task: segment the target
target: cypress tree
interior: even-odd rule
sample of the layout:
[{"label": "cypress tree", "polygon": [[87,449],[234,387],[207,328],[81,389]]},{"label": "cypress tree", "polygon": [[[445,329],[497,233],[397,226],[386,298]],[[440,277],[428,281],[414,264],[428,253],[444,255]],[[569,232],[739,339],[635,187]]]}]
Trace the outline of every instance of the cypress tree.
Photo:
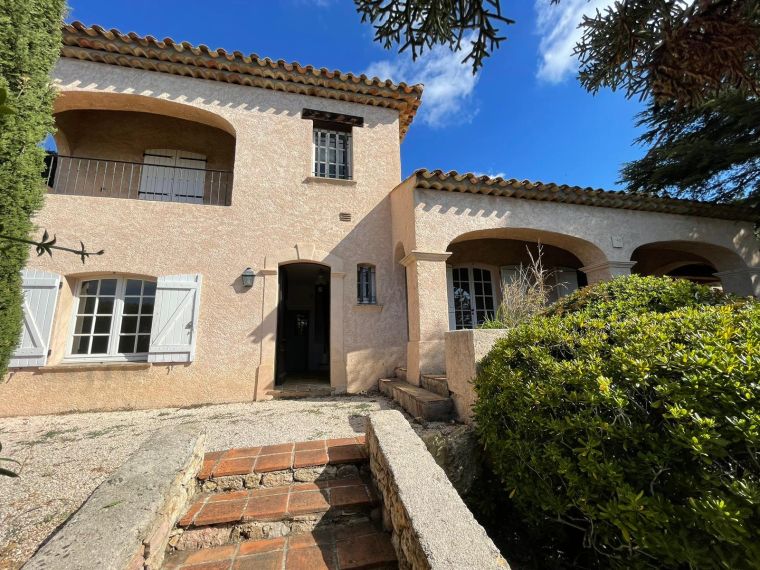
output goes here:
[{"label": "cypress tree", "polygon": [[[50,73],[59,56],[64,0],[0,0],[0,92],[5,92],[5,112],[0,113],[0,234],[14,238],[27,239],[34,228],[31,217],[43,205],[45,186],[42,177],[45,153],[40,144],[53,129],[52,105],[55,94],[50,82]],[[5,240],[0,240],[0,377],[5,372],[10,356],[19,340],[22,320],[22,296],[20,272],[28,258],[28,246]]]}]

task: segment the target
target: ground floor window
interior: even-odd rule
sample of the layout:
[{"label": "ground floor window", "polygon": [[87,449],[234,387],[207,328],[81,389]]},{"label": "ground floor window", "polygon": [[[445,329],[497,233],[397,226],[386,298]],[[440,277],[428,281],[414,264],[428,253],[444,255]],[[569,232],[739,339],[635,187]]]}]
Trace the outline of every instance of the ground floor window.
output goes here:
[{"label": "ground floor window", "polygon": [[79,284],[76,291],[75,313],[69,357],[73,359],[106,358],[117,360],[143,360],[147,358],[149,348],[156,291],[156,283],[152,281],[126,278],[83,279]]},{"label": "ground floor window", "polygon": [[449,268],[449,312],[450,328],[458,330],[473,328],[494,317],[495,307],[493,281],[490,269],[476,266],[460,266]]}]

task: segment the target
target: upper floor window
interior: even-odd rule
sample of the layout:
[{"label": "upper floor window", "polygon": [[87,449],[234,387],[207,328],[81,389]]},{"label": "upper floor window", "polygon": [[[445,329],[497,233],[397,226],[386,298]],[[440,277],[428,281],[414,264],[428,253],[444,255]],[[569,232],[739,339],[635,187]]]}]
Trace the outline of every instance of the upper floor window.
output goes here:
[{"label": "upper floor window", "polygon": [[361,264],[357,266],[357,304],[377,304],[376,293],[375,269],[374,265],[366,264]]},{"label": "upper floor window", "polygon": [[70,358],[86,358],[136,360],[146,360],[149,348],[157,283],[150,281],[125,278],[105,278],[80,281],[77,291],[74,326],[69,354]]},{"label": "upper floor window", "polygon": [[351,180],[351,133],[320,128],[315,127],[313,131],[314,163],[313,174],[318,177],[347,180]]}]

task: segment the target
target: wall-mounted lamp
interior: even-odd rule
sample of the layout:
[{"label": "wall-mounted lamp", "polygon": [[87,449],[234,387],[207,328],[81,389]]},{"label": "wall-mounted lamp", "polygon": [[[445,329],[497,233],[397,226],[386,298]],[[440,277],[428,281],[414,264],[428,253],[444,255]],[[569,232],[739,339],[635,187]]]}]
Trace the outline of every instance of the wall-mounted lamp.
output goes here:
[{"label": "wall-mounted lamp", "polygon": [[251,267],[247,267],[241,275],[242,285],[247,288],[249,288],[253,286],[255,274]]}]

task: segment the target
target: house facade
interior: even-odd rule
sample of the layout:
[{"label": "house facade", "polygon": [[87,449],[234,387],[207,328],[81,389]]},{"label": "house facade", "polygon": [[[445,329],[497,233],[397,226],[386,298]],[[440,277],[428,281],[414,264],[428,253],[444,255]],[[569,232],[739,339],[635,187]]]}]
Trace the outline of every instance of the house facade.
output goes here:
[{"label": "house facade", "polygon": [[741,208],[422,169],[402,181],[399,148],[421,102],[423,88],[206,48],[74,23],[64,27],[64,48],[54,72],[57,153],[50,157],[46,177],[50,194],[35,223],[64,242],[106,251],[83,264],[76,256],[33,257],[24,273],[25,327],[6,379],[0,386],[0,416],[264,400],[291,383],[323,384],[335,393],[367,391],[396,367],[404,365],[413,384],[423,372],[444,372],[443,334],[448,330],[474,327],[492,315],[500,300],[500,288],[541,243],[544,263],[554,270],[558,296],[586,284],[633,272],[684,277],[718,285],[740,295],[760,295],[760,255],[754,232],[755,213]]}]

